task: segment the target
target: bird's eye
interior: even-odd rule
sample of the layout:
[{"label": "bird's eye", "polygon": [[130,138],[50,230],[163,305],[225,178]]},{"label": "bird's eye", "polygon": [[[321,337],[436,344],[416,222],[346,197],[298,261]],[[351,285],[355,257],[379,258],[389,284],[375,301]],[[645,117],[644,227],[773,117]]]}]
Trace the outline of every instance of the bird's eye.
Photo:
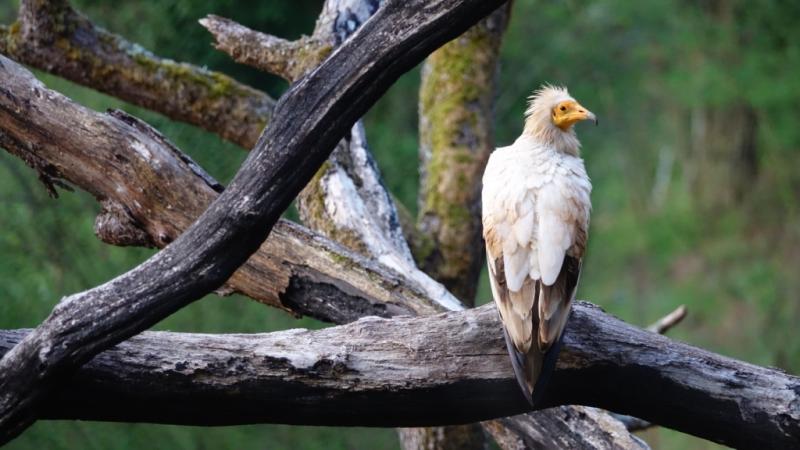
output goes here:
[{"label": "bird's eye", "polygon": [[561,106],[560,109],[562,112],[565,111],[566,111],[566,107],[565,106]]}]

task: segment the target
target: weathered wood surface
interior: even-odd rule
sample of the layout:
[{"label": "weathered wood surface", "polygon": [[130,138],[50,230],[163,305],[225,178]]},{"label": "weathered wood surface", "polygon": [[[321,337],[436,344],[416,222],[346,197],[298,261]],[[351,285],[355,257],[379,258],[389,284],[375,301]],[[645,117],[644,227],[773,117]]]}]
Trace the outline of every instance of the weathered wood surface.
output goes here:
[{"label": "weathered wood surface", "polygon": [[395,80],[440,45],[464,31],[504,2],[471,0],[405,1],[387,1],[371,20],[332,54],[323,64],[289,89],[276,106],[272,122],[230,185],[194,224],[170,245],[131,271],[93,289],[64,298],[42,324],[0,360],[0,443],[6,442],[24,430],[34,420],[36,404],[73,370],[101,351],[145,329],[188,303],[221,286],[263,241],[281,214],[324,161],[338,141],[352,125]]},{"label": "weathered wood surface", "polygon": [[[66,183],[91,193],[103,207],[96,221],[95,231],[103,241],[117,245],[139,245],[163,247],[177,238],[219,194],[221,186],[155,130],[133,117],[117,112],[102,114],[92,111],[45,87],[26,70],[10,60],[0,58],[0,74],[5,82],[0,88],[0,144],[37,170],[40,178],[55,195],[56,185]],[[304,228],[286,221],[279,221],[268,239],[228,281],[224,291],[241,293],[266,304],[334,323],[344,323],[366,315],[426,314],[440,311],[421,289],[411,281]],[[328,292],[336,292],[334,302]]]},{"label": "weathered wood surface", "polygon": [[214,15],[210,15],[198,21],[215,37],[215,48],[227,53],[236,61],[282,77],[291,82],[297,80],[309,70],[317,66],[333,49],[333,44],[316,36],[304,36],[295,41],[290,41],[251,29],[229,19]]},{"label": "weathered wood surface", "polygon": [[0,31],[0,51],[16,60],[127,101],[161,113],[171,118],[200,126],[238,144],[249,148],[253,146],[269,118],[275,105],[274,100],[264,93],[241,83],[221,73],[159,57],[137,45],[94,25],[84,16],[70,7],[66,0],[22,0],[18,21],[12,26]]},{"label": "weathered wood surface", "polygon": [[[476,309],[420,318],[366,318],[350,324],[317,331],[295,330],[255,335],[197,335],[148,331],[98,356],[80,371],[70,384],[44,409],[44,417],[57,418],[219,425],[266,422],[329,425],[410,426],[457,424],[523,413],[528,406],[519,395],[505,351],[495,308],[491,304]],[[796,448],[800,443],[800,378],[723,357],[629,325],[586,303],[578,302],[568,325],[561,357],[545,399],[547,405],[584,404],[630,414],[737,448]],[[1,334],[6,349],[24,333],[14,331]]]},{"label": "weathered wood surface", "polygon": [[[560,406],[545,410],[483,422],[484,426],[503,450],[551,450],[556,448],[571,449],[625,449],[646,450],[650,447],[640,439],[630,433],[622,423],[606,411],[584,406]],[[545,411],[549,414],[540,414]]]}]

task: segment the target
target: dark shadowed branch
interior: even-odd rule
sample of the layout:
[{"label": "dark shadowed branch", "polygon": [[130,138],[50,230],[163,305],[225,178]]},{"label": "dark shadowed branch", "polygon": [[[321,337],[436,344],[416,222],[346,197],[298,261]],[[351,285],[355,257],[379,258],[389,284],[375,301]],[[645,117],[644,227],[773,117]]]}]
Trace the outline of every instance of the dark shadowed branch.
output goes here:
[{"label": "dark shadowed branch", "polygon": [[[218,425],[265,422],[326,425],[407,426],[456,424],[517,414],[528,408],[520,396],[507,358],[495,308],[489,305],[471,310],[421,318],[367,319],[319,331],[294,330],[258,335],[196,335],[173,333],[144,333],[93,359],[43,412],[46,417],[58,418]],[[796,448],[800,441],[800,379],[774,369],[763,368],[724,357],[630,326],[589,304],[578,302],[570,319],[561,356],[545,400],[547,405],[582,404],[628,413],[736,448]],[[4,341],[18,340],[21,332],[3,332]]]}]

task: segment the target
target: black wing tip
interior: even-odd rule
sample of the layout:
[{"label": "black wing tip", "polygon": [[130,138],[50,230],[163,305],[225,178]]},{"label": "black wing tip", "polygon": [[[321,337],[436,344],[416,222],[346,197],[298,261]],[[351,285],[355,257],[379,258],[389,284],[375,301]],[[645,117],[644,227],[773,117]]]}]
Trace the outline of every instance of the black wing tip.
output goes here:
[{"label": "black wing tip", "polygon": [[526,356],[517,350],[509,336],[505,327],[502,327],[505,341],[508,353],[509,354],[516,380],[527,403],[532,407],[534,406],[533,397],[533,392],[532,387],[528,385],[525,367],[525,362]]},{"label": "black wing tip", "polygon": [[562,332],[557,341],[545,353],[540,374],[534,386],[530,404],[535,408],[541,406],[543,397],[546,392],[546,388],[555,370],[556,365],[561,348],[564,333]]},{"label": "black wing tip", "polygon": [[564,332],[555,343],[544,353],[543,358],[539,363],[541,364],[541,369],[535,383],[532,387],[528,384],[528,379],[526,367],[526,355],[518,351],[514,346],[505,328],[503,327],[505,341],[517,382],[527,403],[534,409],[538,409],[541,405],[548,385],[554,372],[563,341]]}]

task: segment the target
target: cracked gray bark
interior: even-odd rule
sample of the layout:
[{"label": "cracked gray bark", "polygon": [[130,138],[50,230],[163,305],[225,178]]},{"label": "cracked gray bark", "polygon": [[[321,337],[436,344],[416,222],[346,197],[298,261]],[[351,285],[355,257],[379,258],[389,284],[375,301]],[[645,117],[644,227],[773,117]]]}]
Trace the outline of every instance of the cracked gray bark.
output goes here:
[{"label": "cracked gray bark", "polygon": [[[527,410],[527,403],[516,394],[517,388],[507,357],[496,311],[491,304],[474,309],[418,318],[365,318],[353,323],[317,331],[293,330],[251,335],[210,335],[146,332],[98,356],[76,374],[71,384],[42,409],[46,417],[56,418],[218,425],[270,422],[323,425],[415,426],[463,423],[517,414]],[[714,354],[632,326],[606,314],[592,304],[577,302],[568,324],[562,354],[544,405],[581,404],[628,413],[736,448],[796,448],[800,443],[800,379],[775,369],[759,367]],[[557,409],[551,412],[560,422],[554,435],[574,423],[571,414],[585,415],[607,433],[627,435],[628,448],[641,448],[641,443],[629,437],[621,424],[593,410],[585,408]],[[7,348],[24,332],[0,332],[0,347]],[[605,437],[600,434],[587,437],[585,443]],[[592,448],[608,448],[595,441]]]},{"label": "cracked gray bark", "polygon": [[[81,188],[95,196],[104,207],[97,219],[96,231],[101,239],[117,245],[160,245],[175,239],[203,210],[222,188],[186,156],[146,124],[120,112],[100,114],[82,107],[45,87],[23,68],[8,60],[3,60],[1,71],[8,84],[0,105],[0,140],[7,149],[30,164],[52,190],[56,184]],[[281,220],[263,245],[228,281],[225,290],[243,293],[263,303],[336,323],[345,323],[367,315],[387,317],[400,314],[427,315],[443,310],[408,279],[297,225]]]},{"label": "cracked gray bark", "polygon": [[351,38],[314,71],[291,88],[277,104],[273,120],[230,185],[194,224],[170,245],[131,271],[95,288],[63,299],[45,321],[0,360],[0,444],[9,441],[33,422],[37,405],[70,373],[104,349],[130,337],[212,290],[220,287],[263,241],[283,211],[329,155],[336,143],[377,98],[403,73],[440,45],[459,34],[500,5],[503,1],[447,0],[418,3],[414,1],[389,1]]},{"label": "cracked gray bark", "polygon": [[[335,288],[334,290],[333,288],[333,292],[327,292],[323,295],[336,295],[338,293]],[[121,117],[120,119],[122,119]]]},{"label": "cracked gray bark", "polygon": [[[389,302],[381,302],[383,292],[342,296],[349,301],[328,302],[329,293],[338,291],[353,292],[351,280],[336,280],[334,274],[340,269],[341,254],[335,255],[337,249],[313,247],[305,248],[281,242],[282,235],[278,231],[275,244],[270,247],[275,258],[259,261],[259,254],[269,254],[264,247],[237,273],[223,292],[237,291],[274,305],[276,296],[267,289],[258,289],[264,278],[256,270],[260,264],[280,273],[277,289],[281,294],[277,296],[281,306],[325,320],[343,322],[367,314],[386,316],[401,313],[425,313],[428,299],[424,298],[422,304],[400,305],[396,298]],[[383,187],[363,137],[363,130],[358,124],[353,130],[353,139],[340,143],[353,153],[343,158],[333,158],[337,163],[336,170],[329,170],[322,185],[338,187],[356,184],[357,196],[328,196],[328,209],[343,211],[365,208],[377,212],[369,227],[347,225],[358,230],[372,246],[372,254],[384,254],[383,260],[406,274],[415,274],[430,296],[444,298],[446,308],[456,305],[449,293],[416,269],[412,264],[398,227],[393,203]],[[313,37],[290,42],[250,30],[226,19],[210,17],[201,21],[217,38],[219,47],[228,51],[239,61],[249,63],[261,59],[269,63],[264,67],[290,79],[306,71],[328,52],[330,47],[353,31],[374,12],[374,7],[358,1],[327,2]],[[122,245],[136,245],[138,239],[146,242],[152,238],[135,226],[118,226],[127,223],[127,209],[101,199],[105,212],[98,217],[96,231],[105,241]],[[315,242],[307,236],[297,236],[298,227],[287,243]],[[394,282],[393,286],[409,285],[408,292],[413,295],[419,292],[414,283],[404,279],[405,283]],[[460,445],[452,433],[436,433],[452,445]],[[305,58],[300,61],[284,61],[287,56]],[[339,223],[338,227],[324,227],[330,230],[348,230]],[[278,268],[268,266],[283,258]],[[140,203],[134,200],[132,209],[139,209]],[[251,45],[250,39],[258,40],[260,46]],[[332,265],[330,255],[339,259]],[[312,260],[310,268],[302,262]],[[291,270],[289,274],[283,273],[288,265]],[[346,242],[342,232],[337,237]],[[405,258],[396,258],[394,254],[402,254]],[[472,437],[483,437],[473,431]],[[374,275],[375,271],[367,271],[367,275]],[[363,286],[357,275],[356,283]],[[382,276],[383,281],[393,277]],[[351,274],[342,278],[353,278]]]}]

